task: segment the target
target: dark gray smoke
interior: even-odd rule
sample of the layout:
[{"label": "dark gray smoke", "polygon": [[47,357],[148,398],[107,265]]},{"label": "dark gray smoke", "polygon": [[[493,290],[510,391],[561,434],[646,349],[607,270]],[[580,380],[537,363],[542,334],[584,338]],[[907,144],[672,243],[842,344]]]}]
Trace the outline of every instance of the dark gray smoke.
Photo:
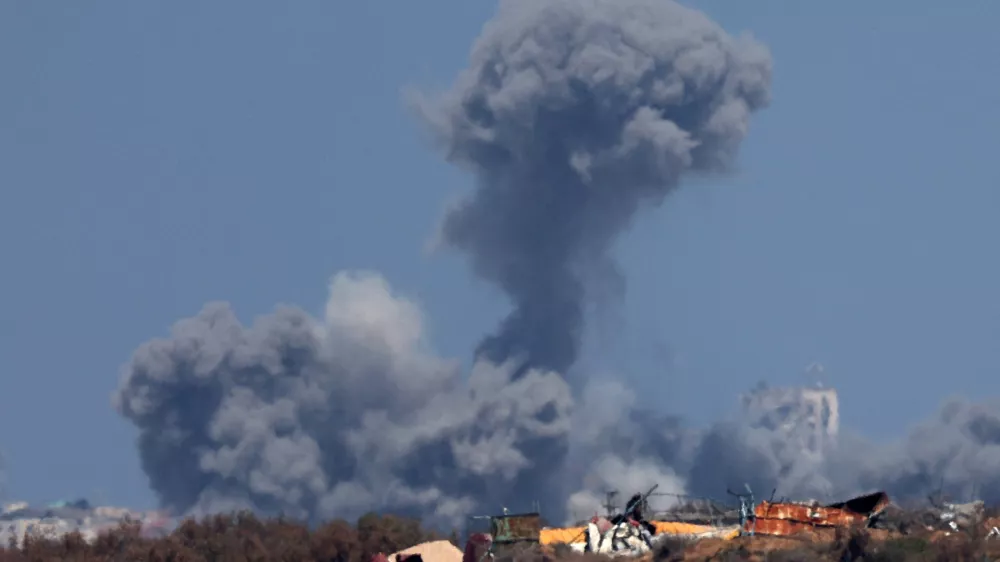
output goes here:
[{"label": "dark gray smoke", "polygon": [[[418,97],[416,106],[449,160],[473,172],[478,189],[446,215],[440,227],[440,241],[469,255],[475,273],[502,288],[515,307],[496,333],[483,340],[476,354],[492,361],[518,361],[519,368],[532,367],[567,372],[578,356],[588,283],[621,279],[609,253],[615,240],[640,208],[658,206],[686,173],[725,172],[746,133],[751,114],[767,105],[772,61],[765,47],[748,38],[735,39],[700,13],[671,2],[648,0],[608,1],[586,0],[503,1],[497,17],[486,25],[471,54],[469,66],[449,91],[434,98]],[[519,482],[536,489],[553,490],[552,483],[543,476],[562,460],[568,444],[551,441],[527,452],[535,468]]]},{"label": "dark gray smoke", "polygon": [[881,489],[901,500],[922,500],[940,491],[959,501],[971,499],[974,495],[989,502],[1000,502],[1000,403],[973,403],[955,400],[946,402],[935,416],[917,426],[903,439],[895,443],[878,444],[857,435],[847,434],[828,444],[820,458],[803,455],[801,449],[789,445],[796,440],[785,432],[765,427],[733,423],[719,423],[704,436],[691,467],[690,489],[699,493],[706,493],[724,484],[734,486],[746,481],[759,490],[778,489],[778,494],[830,499]]},{"label": "dark gray smoke", "polygon": [[[844,436],[823,456],[826,460],[816,475],[793,480],[789,491],[822,493],[828,489],[842,494],[849,491],[883,489],[899,499],[921,500],[940,491],[956,501],[967,501],[976,497],[991,503],[1000,503],[1000,401],[974,403],[957,399],[947,401],[933,417],[915,427],[903,440],[888,444],[879,444],[855,435]],[[800,467],[799,471],[804,474],[808,467]],[[773,477],[775,473],[764,473]]]},{"label": "dark gray smoke", "polygon": [[[901,442],[883,446],[844,434],[818,457],[803,455],[796,436],[759,420],[733,419],[702,430],[685,427],[678,419],[636,409],[634,392],[611,381],[593,381],[573,395],[563,376],[577,358],[586,300],[595,298],[594,282],[621,281],[610,254],[613,242],[640,209],[658,206],[686,174],[725,172],[746,133],[750,116],[768,102],[771,62],[767,50],[749,38],[734,39],[699,13],[663,0],[507,0],[484,29],[459,80],[444,95],[416,98],[417,108],[450,161],[473,171],[477,190],[445,216],[439,241],[468,254],[475,272],[509,294],[515,308],[496,333],[482,341],[472,373],[462,373],[456,362],[437,357],[428,347],[419,310],[374,274],[340,274],[333,279],[325,313],[319,318],[286,306],[245,326],[225,303],[208,304],[197,316],[177,322],[169,337],[144,343],[127,364],[113,403],[140,431],[139,448],[145,472],[164,506],[183,514],[243,508],[313,518],[357,515],[372,508],[417,513],[454,525],[472,510],[527,506],[528,501],[574,490],[565,508],[570,519],[597,511],[605,488],[634,492],[659,483],[662,491],[721,497],[748,482],[758,493],[831,499],[880,488],[899,498],[921,498],[940,489],[959,500],[973,496],[1000,503],[1000,406],[952,401]],[[562,505],[547,504],[547,516],[558,518]],[[561,487],[545,477],[557,474]]]},{"label": "dark gray smoke", "polygon": [[726,171],[746,133],[751,115],[768,104],[772,61],[766,48],[749,38],[735,39],[701,13],[665,0],[511,0],[501,3],[497,17],[486,25],[471,54],[469,66],[449,91],[433,99],[420,98],[417,105],[449,160],[474,172],[478,185],[472,195],[447,213],[440,230],[441,242],[467,253],[477,274],[501,288],[513,301],[514,309],[496,333],[483,341],[478,352],[496,362],[516,358],[526,365],[566,372],[578,355],[588,285],[594,278],[619,278],[609,254],[612,244],[640,208],[658,206],[685,174]]},{"label": "dark gray smoke", "polygon": [[1000,503],[1000,401],[976,403],[956,399],[947,401],[933,419],[919,426],[901,443],[880,454],[880,447],[870,445],[862,459],[858,447],[841,447],[841,453],[853,453],[856,469],[853,475],[859,486],[869,488],[878,487],[897,490],[897,494],[905,493],[913,497],[923,497],[939,489],[957,501],[964,501],[975,496],[993,504]]},{"label": "dark gray smoke", "polygon": [[[476,506],[485,509],[549,499],[560,486],[545,486],[562,467],[569,444],[573,399],[563,376],[577,356],[588,282],[618,278],[608,251],[639,208],[657,206],[685,174],[725,171],[746,132],[750,115],[767,104],[771,66],[768,51],[750,38],[734,39],[700,13],[667,1],[637,0],[503,1],[472,50],[470,65],[446,94],[417,100],[422,115],[450,160],[473,170],[478,186],[472,197],[447,215],[441,230],[443,242],[468,253],[477,274],[499,285],[513,300],[514,310],[497,333],[483,342],[467,381],[456,365],[426,350],[418,311],[375,275],[335,277],[323,319],[287,306],[244,327],[226,304],[209,304],[197,316],[177,322],[170,337],[142,344],[126,367],[113,403],[140,430],[139,447],[143,465],[163,505],[179,513],[246,507],[307,517],[351,515],[376,508],[418,512],[456,523]],[[648,462],[633,471],[643,481],[650,479]],[[558,518],[562,505],[547,504],[548,513]]]},{"label": "dark gray smoke", "polygon": [[533,370],[513,382],[511,367],[478,362],[466,381],[455,362],[440,359],[427,351],[420,311],[409,301],[395,295],[377,274],[355,273],[335,276],[323,318],[314,318],[297,308],[282,307],[244,327],[225,303],[208,304],[197,316],[175,323],[170,337],[144,343],[129,361],[114,400],[117,410],[140,428],[139,446],[143,467],[163,505],[176,513],[203,513],[243,508],[310,518],[359,515],[374,508],[430,516],[442,523],[458,524],[479,500],[507,501],[504,494],[529,463],[522,451],[536,441],[566,435],[572,398],[560,375]]}]

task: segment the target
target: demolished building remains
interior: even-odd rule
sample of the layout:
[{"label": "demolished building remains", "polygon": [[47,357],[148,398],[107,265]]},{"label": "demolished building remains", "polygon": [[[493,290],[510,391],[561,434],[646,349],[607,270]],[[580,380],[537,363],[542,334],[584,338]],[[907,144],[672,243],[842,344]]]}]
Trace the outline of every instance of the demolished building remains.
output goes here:
[{"label": "demolished building remains", "polygon": [[[466,552],[476,552],[473,542],[485,545],[480,554],[497,552],[498,548],[520,542],[535,542],[546,548],[561,544],[579,552],[592,552],[615,556],[634,556],[646,553],[668,538],[688,540],[719,539],[727,540],[742,536],[790,536],[810,529],[858,526],[871,527],[890,504],[888,494],[878,492],[823,506],[815,502],[783,502],[765,501],[755,504],[752,493],[738,495],[741,506],[738,510],[715,505],[701,515],[702,524],[660,519],[672,517],[669,512],[658,514],[657,519],[649,522],[654,530],[651,536],[644,536],[642,523],[632,518],[595,516],[584,525],[565,528],[540,528],[538,514],[507,515],[491,517],[491,534],[479,534],[467,547]],[[696,519],[690,503],[681,505],[681,519]]]},{"label": "demolished building remains", "polygon": [[884,492],[878,492],[853,498],[843,502],[821,505],[815,502],[779,502],[763,501],[754,507],[753,512],[754,516],[743,523],[744,533],[757,534],[783,536],[793,535],[809,528],[828,527],[873,526],[876,520],[890,504],[889,496]]}]

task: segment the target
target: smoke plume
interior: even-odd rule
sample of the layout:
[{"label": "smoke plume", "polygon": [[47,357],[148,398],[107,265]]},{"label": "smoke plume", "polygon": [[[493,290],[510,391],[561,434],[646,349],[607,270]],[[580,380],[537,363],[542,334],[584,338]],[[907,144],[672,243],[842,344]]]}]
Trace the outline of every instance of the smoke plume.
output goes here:
[{"label": "smoke plume", "polygon": [[898,500],[922,500],[940,491],[957,501],[967,501],[977,497],[991,503],[1000,502],[1000,402],[974,403],[963,400],[948,400],[934,416],[913,428],[905,438],[889,444],[876,443],[861,436],[848,434],[831,443],[820,458],[811,458],[788,446],[789,439],[784,432],[735,424],[717,424],[703,439],[691,473],[691,490],[704,494],[726,483],[749,482],[758,490],[777,488],[779,495],[831,499],[872,490],[885,490]]},{"label": "smoke plume", "polygon": [[534,440],[549,439],[568,433],[568,414],[572,401],[568,385],[556,373],[531,370],[515,381],[509,367],[479,361],[465,381],[456,362],[442,360],[427,350],[421,312],[412,302],[393,294],[386,282],[372,273],[343,273],[333,278],[324,316],[318,319],[297,308],[282,307],[244,327],[225,303],[207,304],[197,316],[176,322],[169,338],[150,340],[133,354],[114,399],[117,410],[141,429],[139,447],[143,467],[163,505],[177,513],[205,513],[245,508],[309,518],[352,516],[380,508],[435,517],[446,524],[458,524],[479,499],[502,497],[502,492],[527,465],[522,450]]},{"label": "smoke plume", "polygon": [[187,514],[246,508],[307,518],[350,517],[375,509],[424,515],[444,524],[461,524],[468,513],[543,499],[549,519],[584,517],[600,509],[602,493],[611,487],[629,494],[659,483],[662,491],[717,497],[747,482],[760,496],[777,487],[778,495],[832,499],[881,488],[897,498],[921,498],[940,489],[961,500],[976,493],[987,501],[1000,502],[1000,405],[952,401],[902,441],[884,446],[845,434],[819,457],[806,455],[786,431],[747,419],[724,420],[704,429],[685,427],[678,418],[636,408],[634,392],[615,381],[566,377],[578,356],[586,304],[599,297],[594,285],[624,287],[610,253],[615,239],[641,209],[659,206],[686,175],[725,172],[734,158],[754,112],[768,104],[771,62],[767,49],[749,38],[732,38],[703,15],[666,0],[506,0],[484,29],[455,85],[440,95],[414,95],[415,108],[448,160],[472,172],[476,189],[443,217],[438,241],[467,255],[475,274],[499,287],[511,300],[513,311],[479,346],[471,372],[462,372],[458,361],[437,357],[427,340],[421,311],[374,273],[341,273],[332,278],[327,306],[319,317],[285,306],[244,326],[226,303],[209,303],[196,316],[176,322],[169,336],[142,344],[125,367],[113,404],[138,430],[141,462],[164,507]]},{"label": "smoke plume", "polygon": [[[605,454],[614,454],[626,466],[649,466],[651,461],[672,469],[659,481],[682,486],[688,495],[724,499],[726,489],[742,490],[745,483],[764,498],[774,490],[779,497],[835,501],[881,489],[901,503],[922,502],[929,496],[943,493],[954,501],[981,499],[989,503],[1000,503],[1000,402],[974,403],[958,399],[946,401],[936,415],[914,427],[902,440],[880,444],[859,435],[843,432],[811,455],[800,445],[809,429],[801,427],[783,429],[770,426],[751,416],[735,416],[701,429],[683,426],[677,418],[629,409],[628,423],[607,425],[597,442],[604,444]],[[599,491],[617,487],[594,479],[586,481],[590,512]],[[619,482],[627,481],[628,470],[618,471]]]},{"label": "smoke plume", "polygon": [[[732,38],[702,14],[665,0],[506,0],[475,43],[468,65],[451,89],[438,96],[415,96],[416,108],[449,160],[472,171],[477,185],[471,196],[447,214],[440,228],[441,242],[467,254],[476,274],[500,287],[511,299],[514,308],[496,333],[481,341],[472,372],[464,377],[455,362],[436,357],[426,344],[419,310],[374,274],[341,274],[334,278],[324,316],[318,319],[297,308],[283,307],[245,327],[226,303],[209,304],[196,316],[176,323],[170,337],[143,343],[126,366],[113,402],[120,413],[140,428],[139,449],[145,471],[163,505],[179,513],[249,508],[315,518],[379,509],[416,512],[454,523],[475,507],[522,504],[562,489],[548,479],[562,468],[570,444],[573,396],[564,376],[577,358],[586,300],[594,281],[621,281],[610,255],[612,243],[640,209],[659,205],[685,174],[725,172],[746,133],[750,116],[768,103],[771,62],[767,50],[750,38]],[[628,469],[638,484],[671,472],[649,459]],[[592,479],[608,479],[622,461],[609,455]],[[606,435],[610,419],[590,429]],[[556,517],[563,506],[547,504]]]},{"label": "smoke plume", "polygon": [[501,3],[498,15],[485,26],[471,53],[469,66],[449,91],[436,98],[417,97],[417,106],[449,160],[474,172],[478,186],[471,196],[447,212],[440,229],[440,242],[468,254],[476,274],[496,285],[510,297],[514,309],[495,333],[481,342],[479,353],[495,361],[517,359],[526,365],[566,372],[577,358],[589,280],[621,279],[609,255],[612,244],[640,208],[658,206],[686,173],[725,172],[746,133],[751,115],[768,103],[771,68],[769,51],[750,38],[733,38],[702,14],[669,1],[653,0],[511,0]]}]

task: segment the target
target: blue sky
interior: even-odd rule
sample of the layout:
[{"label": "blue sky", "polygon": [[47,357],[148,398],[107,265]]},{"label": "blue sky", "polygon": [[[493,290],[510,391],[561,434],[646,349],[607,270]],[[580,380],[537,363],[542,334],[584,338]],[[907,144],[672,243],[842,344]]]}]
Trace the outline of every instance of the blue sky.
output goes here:
[{"label": "blue sky", "polygon": [[[98,3],[0,3],[0,203],[0,357],[3,361],[0,448],[8,459],[8,495],[37,502],[82,495],[117,504],[151,506],[154,501],[138,463],[133,431],[109,406],[120,368],[134,348],[213,299],[230,300],[245,321],[283,301],[320,311],[329,276],[341,269],[374,269],[424,306],[437,351],[468,360],[476,341],[504,315],[506,302],[453,255],[427,256],[422,249],[446,203],[471,183],[428,148],[399,99],[405,85],[445,86],[463,65],[471,42],[493,10],[493,2],[297,2],[279,6],[261,1],[137,3],[120,0]],[[1000,76],[994,70],[1000,4],[987,2],[774,3],[708,2],[700,6],[731,32],[750,31],[771,48],[775,63],[772,106],[753,121],[735,177],[689,184],[658,211],[645,213],[618,246],[629,289],[621,310],[592,328],[580,370],[646,383],[645,401],[703,424],[734,409],[736,394],[761,379],[776,384],[801,383],[804,365],[820,360],[842,396],[842,424],[879,438],[893,438],[932,413],[945,395],[984,397],[999,394],[1000,268],[994,260],[1000,177],[994,153],[1000,144]]]}]

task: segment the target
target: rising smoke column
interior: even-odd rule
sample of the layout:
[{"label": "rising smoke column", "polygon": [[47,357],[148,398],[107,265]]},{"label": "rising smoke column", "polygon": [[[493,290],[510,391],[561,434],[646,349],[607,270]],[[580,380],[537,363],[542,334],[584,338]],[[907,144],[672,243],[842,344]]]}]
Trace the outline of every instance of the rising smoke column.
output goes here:
[{"label": "rising smoke column", "polygon": [[564,471],[569,480],[581,484],[567,497],[565,524],[572,525],[604,511],[605,493],[610,490],[617,490],[626,497],[636,492],[644,492],[656,484],[658,493],[677,495],[657,498],[652,507],[660,510],[668,508],[686,489],[684,460],[691,458],[693,449],[698,444],[696,433],[682,426],[679,418],[638,408],[635,391],[618,381],[607,379],[591,379],[585,386],[580,396],[574,420],[574,445]]},{"label": "rising smoke column", "polygon": [[[476,190],[447,213],[439,228],[439,242],[467,254],[476,274],[499,287],[512,300],[513,310],[496,332],[482,341],[476,354],[494,361],[518,361],[521,368],[538,367],[566,374],[578,356],[588,289],[594,281],[621,280],[610,254],[614,242],[640,209],[659,206],[686,174],[726,172],[747,132],[750,116],[768,104],[772,61],[766,48],[748,37],[734,38],[702,14],[667,0],[513,0],[501,3],[497,16],[484,27],[465,69],[451,89],[437,97],[415,97],[416,107],[448,160],[474,173]],[[530,449],[533,467],[519,482],[518,495],[555,489],[545,474],[564,460],[569,444],[552,441]]]},{"label": "rising smoke column", "polygon": [[764,46],[747,37],[735,39],[701,13],[667,0],[509,0],[501,3],[498,15],[485,26],[472,52],[469,66],[450,90],[438,97],[417,99],[419,109],[449,160],[475,173],[477,190],[445,215],[440,232],[441,242],[468,254],[476,274],[502,288],[515,307],[496,333],[483,341],[478,352],[496,362],[516,358],[528,365],[566,372],[578,355],[588,280],[597,275],[617,275],[609,255],[612,244],[640,208],[659,205],[686,173],[725,172],[747,132],[750,116],[769,102],[771,58]]},{"label": "rising smoke column", "polygon": [[[749,38],[734,39],[701,14],[671,2],[647,0],[503,1],[472,50],[470,65],[444,95],[416,97],[417,109],[450,160],[473,171],[478,187],[470,198],[450,212],[441,225],[442,242],[467,253],[477,274],[501,287],[511,298],[515,309],[496,333],[481,343],[473,370],[464,377],[455,362],[435,356],[426,341],[419,310],[375,274],[340,274],[334,278],[325,312],[319,319],[295,307],[282,307],[246,326],[226,303],[211,303],[195,316],[175,323],[170,336],[145,342],[126,364],[113,402],[118,411],[138,427],[141,463],[163,505],[177,513],[194,513],[241,508],[313,518],[356,515],[371,508],[420,513],[454,524],[474,508],[525,507],[534,499],[548,500],[543,482],[562,468],[572,421],[572,392],[563,376],[577,358],[588,281],[618,275],[608,252],[639,208],[657,206],[686,173],[725,172],[747,130],[749,115],[767,105],[771,67],[768,51]],[[645,483],[656,469],[647,461],[629,470]],[[556,519],[562,506],[548,502],[544,509]],[[621,459],[610,458],[599,466],[610,472]]]}]

